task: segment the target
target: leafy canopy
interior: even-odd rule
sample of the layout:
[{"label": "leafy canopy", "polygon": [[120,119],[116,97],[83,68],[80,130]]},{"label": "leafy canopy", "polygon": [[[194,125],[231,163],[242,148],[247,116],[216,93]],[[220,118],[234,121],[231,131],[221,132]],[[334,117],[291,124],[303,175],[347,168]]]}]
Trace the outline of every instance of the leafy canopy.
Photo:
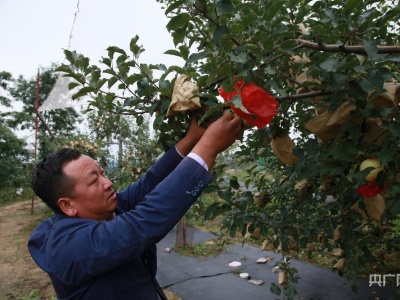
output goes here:
[{"label": "leafy canopy", "polygon": [[[320,252],[328,253],[334,248],[341,248],[340,264],[336,266],[339,274],[354,277],[362,272],[375,272],[378,264],[375,251],[393,244],[386,233],[387,225],[400,212],[398,172],[400,166],[399,143],[400,128],[398,110],[399,94],[398,90],[400,51],[398,47],[400,6],[394,1],[365,1],[361,0],[307,1],[279,0],[275,1],[203,0],[158,0],[169,19],[167,26],[176,47],[165,53],[183,58],[185,65],[166,67],[163,63],[140,64],[140,55],[145,49],[138,44],[139,36],[132,37],[128,50],[115,46],[109,47],[99,66],[91,64],[88,58],[73,51],[64,51],[68,62],[58,69],[77,81],[70,87],[79,86],[80,90],[74,97],[92,96],[91,106],[120,115],[128,114],[136,116],[139,125],[148,114],[154,116],[153,127],[160,132],[160,139],[167,148],[183,133],[187,125],[187,115],[182,115],[166,118],[175,79],[179,74],[187,74],[198,86],[203,109],[198,111],[202,121],[219,116],[223,105],[218,99],[217,88],[221,86],[231,92],[236,81],[242,78],[265,89],[280,102],[278,114],[265,130],[251,130],[236,158],[248,171],[244,184],[253,186],[264,204],[258,207],[254,202],[254,192],[239,190],[238,178],[231,178],[229,187],[219,185],[219,195],[222,200],[212,204],[206,214],[210,218],[220,215],[224,216],[223,226],[233,235],[239,229],[244,235],[258,228],[266,242],[273,237],[270,242],[286,256],[292,255],[293,243],[299,248],[307,249],[310,244],[316,243]],[[357,188],[366,183],[365,177],[371,169],[361,171],[358,164],[370,157],[378,157],[385,171],[379,173],[375,182],[381,191],[379,200],[368,199],[357,193]],[[277,294],[284,292],[288,298],[294,298],[295,291],[290,284],[281,289],[276,285],[271,288]],[[283,263],[282,267],[292,283],[296,283],[296,273]],[[240,107],[241,99],[236,99],[235,105]]]}]

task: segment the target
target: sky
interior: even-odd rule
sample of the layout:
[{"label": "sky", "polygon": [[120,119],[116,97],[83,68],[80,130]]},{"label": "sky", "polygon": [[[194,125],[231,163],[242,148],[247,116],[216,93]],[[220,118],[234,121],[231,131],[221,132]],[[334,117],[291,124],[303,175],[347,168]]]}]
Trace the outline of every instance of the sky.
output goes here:
[{"label": "sky", "polygon": [[163,54],[166,50],[174,48],[172,38],[166,28],[168,20],[160,4],[153,0],[0,0],[0,71],[8,71],[15,77],[21,75],[28,80],[36,76],[39,68],[48,67],[53,63],[61,63],[65,61],[63,49],[74,50],[90,58],[90,62],[97,65],[102,56],[107,56],[106,47],[111,46],[117,46],[129,51],[129,42],[133,36],[138,35],[139,39],[138,43],[147,50],[141,55],[140,62],[145,63],[163,63],[167,65],[175,64],[180,65],[184,62],[177,57]]},{"label": "sky", "polygon": [[[185,62],[179,57],[162,54],[169,49],[174,49],[173,41],[166,27],[168,20],[161,5],[154,0],[0,0],[0,71],[8,71],[15,78],[21,75],[28,80],[36,78],[38,69],[49,67],[53,62],[58,64],[66,62],[63,49],[74,50],[90,58],[90,63],[99,65],[102,56],[107,56],[106,49],[110,46],[117,46],[124,49],[129,53],[129,44],[132,37],[139,35],[138,44],[144,46],[145,52],[140,55],[140,62],[150,64],[181,65]],[[32,140],[32,132],[21,131],[17,135]],[[13,110],[19,110],[19,104],[14,102],[12,108],[0,107],[0,111]]]}]

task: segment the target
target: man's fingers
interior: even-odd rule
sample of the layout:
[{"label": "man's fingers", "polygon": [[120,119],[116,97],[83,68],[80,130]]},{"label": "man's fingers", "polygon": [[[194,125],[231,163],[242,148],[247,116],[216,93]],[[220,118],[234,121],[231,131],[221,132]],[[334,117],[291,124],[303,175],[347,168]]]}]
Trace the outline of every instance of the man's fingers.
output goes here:
[{"label": "man's fingers", "polygon": [[225,110],[224,111],[222,117],[223,118],[227,119],[228,120],[232,120],[235,116],[233,112],[231,110],[227,109]]}]

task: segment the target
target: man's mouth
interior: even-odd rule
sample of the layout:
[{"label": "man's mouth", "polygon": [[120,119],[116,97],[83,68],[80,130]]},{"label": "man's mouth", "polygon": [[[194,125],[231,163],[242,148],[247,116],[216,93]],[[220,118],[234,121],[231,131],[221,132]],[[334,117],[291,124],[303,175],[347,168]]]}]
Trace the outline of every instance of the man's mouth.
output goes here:
[{"label": "man's mouth", "polygon": [[110,199],[116,196],[115,192],[111,192],[111,193],[108,198],[109,199]]}]

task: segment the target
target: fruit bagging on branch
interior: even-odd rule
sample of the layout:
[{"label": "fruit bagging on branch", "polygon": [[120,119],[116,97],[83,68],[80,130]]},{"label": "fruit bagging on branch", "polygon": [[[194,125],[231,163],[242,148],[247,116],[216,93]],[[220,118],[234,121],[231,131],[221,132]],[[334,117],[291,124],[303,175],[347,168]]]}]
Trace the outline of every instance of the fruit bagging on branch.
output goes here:
[{"label": "fruit bagging on branch", "polygon": [[269,93],[254,83],[246,83],[243,79],[239,79],[236,83],[232,92],[227,92],[222,86],[217,90],[226,103],[232,102],[231,110],[245,121],[261,129],[265,128],[272,120],[276,115],[279,104]]}]

